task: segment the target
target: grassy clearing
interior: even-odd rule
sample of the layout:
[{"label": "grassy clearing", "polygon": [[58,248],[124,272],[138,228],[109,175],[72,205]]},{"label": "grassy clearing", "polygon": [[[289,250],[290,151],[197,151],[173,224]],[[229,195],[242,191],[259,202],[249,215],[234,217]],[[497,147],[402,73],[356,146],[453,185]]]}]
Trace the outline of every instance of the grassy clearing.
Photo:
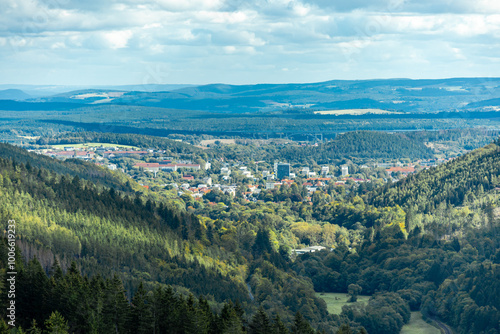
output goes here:
[{"label": "grassy clearing", "polygon": [[440,334],[441,332],[439,329],[429,324],[423,320],[421,312],[412,312],[410,322],[402,328],[400,334]]},{"label": "grassy clearing", "polygon": [[[439,334],[441,333],[439,329],[429,324],[422,319],[422,314],[419,312],[412,312],[410,321],[407,325],[403,326],[402,330],[399,334]],[[349,304],[347,301],[349,297],[346,293],[316,293],[316,296],[322,299],[326,302],[328,311],[331,314],[340,314],[342,310],[342,306]],[[358,296],[358,301],[355,303],[367,303],[370,298],[370,296],[363,295],[365,296]]]},{"label": "grassy clearing", "polygon": [[135,146],[121,145],[105,143],[84,143],[80,144],[70,144],[56,145],[52,145],[50,146],[56,149],[64,149],[64,147],[86,148],[93,147],[114,147],[130,149],[139,149],[139,148]]},{"label": "grassy clearing", "polygon": [[201,146],[206,146],[214,144],[217,141],[221,143],[219,144],[234,144],[237,142],[233,139],[211,139],[207,140],[202,140],[200,143]]},{"label": "grassy clearing", "polygon": [[[331,314],[340,314],[342,310],[342,306],[349,304],[347,301],[349,297],[346,293],[316,293],[316,296],[323,299],[326,302],[328,311]],[[365,303],[369,300],[370,296],[360,295],[356,303]]]},{"label": "grassy clearing", "polygon": [[374,114],[401,114],[401,112],[395,112],[379,109],[347,109],[343,110],[329,110],[315,111],[314,114],[329,115],[353,115]]}]

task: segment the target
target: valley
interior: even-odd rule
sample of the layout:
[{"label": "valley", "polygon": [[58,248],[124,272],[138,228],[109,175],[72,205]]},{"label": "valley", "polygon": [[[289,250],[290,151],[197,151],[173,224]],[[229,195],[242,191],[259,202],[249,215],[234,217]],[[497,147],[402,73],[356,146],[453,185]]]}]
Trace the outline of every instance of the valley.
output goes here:
[{"label": "valley", "polygon": [[[95,91],[80,91],[36,101],[3,103],[1,137],[5,143],[0,144],[0,219],[17,221],[18,323],[23,329],[46,330],[56,321],[65,323],[70,333],[106,333],[111,326],[121,333],[167,333],[169,328],[179,328],[179,333],[256,333],[256,327],[263,333],[425,333],[438,331],[430,322],[458,333],[495,333],[500,319],[497,300],[500,245],[498,239],[500,196],[499,148],[496,112],[481,109],[439,112],[394,109],[390,115],[364,111],[360,114],[319,115],[317,110],[217,111],[172,109],[152,105],[148,93],[106,95],[113,102],[92,103],[105,96]],[[194,97],[255,94],[256,87],[215,87],[181,88],[182,94]],[[346,294],[356,294],[358,302],[347,303]],[[156,96],[177,98],[179,92]],[[108,104],[127,97],[126,104]],[[8,262],[5,256],[0,259],[3,269]],[[7,290],[0,286],[5,303]],[[135,97],[145,98],[140,106]],[[0,270],[2,282],[7,271]]]}]

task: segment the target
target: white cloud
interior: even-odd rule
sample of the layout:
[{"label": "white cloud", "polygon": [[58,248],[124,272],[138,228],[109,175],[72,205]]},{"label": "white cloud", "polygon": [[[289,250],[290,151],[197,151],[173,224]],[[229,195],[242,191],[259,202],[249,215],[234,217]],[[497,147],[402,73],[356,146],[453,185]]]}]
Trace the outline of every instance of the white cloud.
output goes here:
[{"label": "white cloud", "polygon": [[129,30],[124,30],[120,31],[117,31],[107,32],[103,34],[104,37],[107,41],[110,48],[115,49],[122,48],[126,47],[129,40],[132,36],[132,32]]},{"label": "white cloud", "polygon": [[[107,1],[93,0],[0,0],[0,54],[3,60],[0,69],[24,69],[33,55],[39,56],[29,69],[35,72],[51,68],[54,73],[82,73],[77,78],[84,80],[119,78],[122,82],[126,73],[141,73],[142,69],[134,67],[144,62],[160,65],[171,69],[171,75],[162,79],[181,82],[307,81],[316,81],[344,77],[356,78],[397,76],[406,77],[427,75],[448,76],[455,69],[455,76],[468,75],[476,71],[478,75],[500,75],[498,46],[500,42],[500,2],[496,0],[442,0],[257,0],[253,1],[233,0],[111,0]],[[4,83],[14,78],[11,70],[2,73]],[[93,67],[99,66],[99,72],[83,73]],[[49,78],[63,78],[55,74]],[[136,75],[128,80],[138,80]]]},{"label": "white cloud", "polygon": [[191,0],[187,1],[171,0],[160,0],[153,2],[163,9],[169,11],[176,11],[199,10],[205,10],[218,9],[223,5],[222,1],[216,0]]}]

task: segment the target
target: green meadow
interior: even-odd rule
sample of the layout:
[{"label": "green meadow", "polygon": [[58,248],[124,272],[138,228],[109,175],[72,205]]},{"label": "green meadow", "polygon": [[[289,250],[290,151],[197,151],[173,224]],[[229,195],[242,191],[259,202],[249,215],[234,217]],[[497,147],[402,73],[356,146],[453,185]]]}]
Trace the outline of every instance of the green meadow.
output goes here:
[{"label": "green meadow", "polygon": [[[400,334],[439,334],[441,333],[439,329],[429,324],[422,319],[422,314],[419,312],[411,312],[411,318],[409,323],[402,328]],[[326,302],[328,311],[331,314],[340,314],[342,311],[342,306],[349,304],[347,301],[349,297],[347,293],[316,293],[316,296],[323,299]],[[359,295],[357,303],[367,303],[371,296]]]},{"label": "green meadow", "polygon": [[440,334],[441,332],[439,329],[431,325],[423,320],[421,312],[411,312],[411,318],[409,323],[402,328],[400,334]]},{"label": "green meadow", "polygon": [[64,147],[87,148],[92,147],[113,147],[131,149],[139,149],[138,147],[134,146],[123,145],[104,143],[83,143],[81,144],[71,144],[55,145],[51,145],[53,148],[58,149],[64,149]]},{"label": "green meadow", "polygon": [[[349,297],[347,293],[316,293],[316,296],[323,299],[327,304],[327,309],[330,314],[340,314],[342,311],[342,306],[347,304],[352,304],[347,302]],[[370,298],[370,296],[363,295],[359,295],[357,303],[366,303]]]}]

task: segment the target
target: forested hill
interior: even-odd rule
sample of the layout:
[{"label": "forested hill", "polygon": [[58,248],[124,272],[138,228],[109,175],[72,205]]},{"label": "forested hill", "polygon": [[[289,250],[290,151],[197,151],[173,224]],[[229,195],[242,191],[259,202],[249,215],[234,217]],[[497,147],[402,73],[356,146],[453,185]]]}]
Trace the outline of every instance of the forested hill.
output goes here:
[{"label": "forested hill", "polygon": [[[84,275],[99,276],[110,279],[115,273],[123,283],[128,296],[134,295],[142,281],[146,290],[171,285],[177,295],[206,296],[210,304],[219,312],[223,302],[238,302],[250,317],[264,300],[269,315],[278,315],[290,326],[298,310],[317,327],[322,323],[325,329],[341,325],[339,320],[328,317],[326,305],[316,298],[308,280],[289,271],[288,253],[279,253],[275,244],[271,242],[271,225],[255,220],[251,223],[241,222],[238,236],[234,221],[197,216],[187,210],[171,203],[153,199],[140,192],[132,193],[99,186],[74,174],[67,164],[36,155],[16,153],[18,149],[5,145],[6,158],[0,158],[0,220],[4,222],[13,219],[18,222],[16,232],[18,246],[26,258],[37,257],[47,271],[57,258],[65,269],[73,259]],[[74,314],[80,309],[76,306],[58,310],[56,304],[51,304],[50,310],[62,312],[75,333],[79,320],[89,325],[93,318],[82,319]],[[24,328],[32,321],[31,313],[18,312]],[[35,318],[40,325],[46,315],[42,311]],[[0,270],[0,280],[4,281],[5,271]],[[63,175],[53,172],[58,168],[67,174]],[[0,295],[4,296],[7,291],[0,286]],[[251,288],[255,302],[249,293],[247,284]],[[41,300],[30,294],[29,300]],[[6,298],[0,297],[3,309]],[[230,209],[217,205],[223,212]],[[270,218],[262,217],[261,221],[270,221]],[[16,157],[28,163],[17,162]]]},{"label": "forested hill", "polygon": [[433,153],[431,149],[425,146],[422,142],[411,139],[402,134],[391,134],[383,132],[365,131],[354,131],[339,135],[332,141],[320,145],[316,147],[307,147],[301,148],[285,147],[281,152],[282,157],[291,161],[313,159],[320,163],[326,163],[332,159],[359,158],[382,159],[399,159],[403,158],[418,159],[433,158]]},{"label": "forested hill", "polygon": [[36,143],[39,145],[52,145],[69,144],[92,143],[104,143],[120,145],[134,146],[165,150],[169,153],[202,153],[201,149],[191,145],[173,140],[164,138],[144,135],[134,134],[106,133],[94,132],[69,132],[53,137],[46,137],[38,139]]},{"label": "forested hill", "polygon": [[398,182],[379,189],[366,195],[366,199],[369,203],[379,206],[392,206],[397,204],[403,206],[417,206],[419,210],[430,212],[442,202],[456,206],[472,202],[484,193],[500,186],[500,148],[497,142],[482,148],[475,150],[452,161],[410,176]]},{"label": "forested hill", "polygon": [[[244,286],[221,274],[220,270],[208,269],[215,266],[209,258],[204,259],[201,250],[197,250],[198,257],[185,251],[184,247],[195,249],[209,244],[206,234],[206,229],[196,217],[174,206],[143,199],[140,193],[128,195],[111,188],[99,188],[89,181],[82,180],[77,176],[60,175],[49,170],[19,163],[0,158],[0,219],[5,222],[10,219],[20,222],[16,231],[24,255],[38,255],[45,266],[50,265],[55,255],[64,263],[77,258],[83,271],[87,273],[107,275],[111,270],[123,277],[129,292],[138,285],[138,280],[155,281],[183,286],[197,294],[210,293],[215,300],[238,299],[243,301],[248,298]],[[214,249],[214,257],[225,258]],[[205,288],[198,283],[199,278],[204,282]],[[165,266],[176,270],[165,270]]]},{"label": "forested hill", "polygon": [[[437,167],[408,177],[396,183],[383,186],[360,197],[353,194],[348,208],[339,203],[328,204],[314,211],[322,220],[339,221],[343,224],[357,222],[350,229],[362,229],[366,235],[362,244],[354,253],[345,247],[338,247],[331,252],[308,254],[298,257],[293,266],[296,271],[311,278],[316,291],[343,292],[351,288],[370,294],[380,291],[392,291],[408,301],[411,309],[415,311],[420,310],[425,317],[442,321],[451,326],[456,333],[473,334],[500,333],[500,240],[497,235],[500,228],[500,196],[498,192],[500,172],[500,149],[498,141]],[[389,315],[378,306],[370,310],[370,306],[348,305],[342,311],[352,320],[361,323],[369,333],[391,333],[397,331],[387,330],[399,317]],[[384,226],[377,217],[372,217],[373,212],[400,206],[406,210],[399,215],[391,213],[390,224]],[[385,318],[384,327],[375,325],[372,319]]]},{"label": "forested hill", "polygon": [[[150,316],[153,312],[168,313],[166,303],[176,303],[169,317],[164,319],[155,314],[154,326],[179,329],[178,333],[242,333],[243,326],[253,333],[252,324],[255,317],[261,317],[262,322],[278,324],[277,316],[295,333],[314,333],[308,326],[304,332],[294,329],[303,315],[315,328],[333,334],[345,323],[363,333],[365,328],[371,334],[398,333],[410,319],[410,309],[447,323],[459,333],[498,333],[500,321],[500,243],[497,232],[500,227],[500,196],[493,188],[498,186],[499,148],[497,143],[472,152],[447,164],[375,190],[337,187],[315,192],[309,202],[300,199],[308,193],[301,183],[262,192],[263,201],[249,202],[215,191],[208,194],[200,202],[184,194],[173,203],[148,197],[149,193],[119,191],[78,177],[66,163],[22,152],[5,144],[5,158],[0,158],[0,221],[17,220],[17,246],[28,259],[37,256],[47,271],[55,256],[68,272],[62,275],[56,264],[47,279],[36,260],[20,269],[19,282],[24,291],[19,300],[34,307],[19,307],[19,317],[24,329],[34,319],[41,325],[56,309],[67,319],[71,333],[108,333],[107,328],[95,329],[108,315],[111,297],[135,317],[141,309]],[[340,315],[328,314],[326,304],[315,296],[315,291],[346,293],[351,290],[373,295],[367,304],[351,304],[344,307]],[[195,331],[183,328],[182,314],[184,305],[200,319]],[[304,245],[324,245],[325,250],[292,258],[289,251]],[[239,331],[209,329],[206,324],[225,327],[229,318],[235,320]],[[6,310],[5,286],[0,285],[0,308]],[[464,199],[453,200],[454,192],[466,189]],[[134,303],[125,307],[123,290]],[[114,325],[123,327],[123,317],[116,317]],[[145,333],[151,332],[151,322],[140,329]],[[120,333],[141,333],[133,327]],[[0,281],[5,282],[5,271],[0,268]],[[5,252],[0,252],[0,264],[5,262]],[[213,312],[207,312],[205,300],[204,295]],[[431,205],[419,201],[420,195],[424,197]],[[214,314],[212,319],[203,319],[206,314]],[[79,276],[77,266],[86,278]],[[173,298],[168,285],[173,286]]]},{"label": "forested hill", "polygon": [[45,156],[33,153],[12,145],[0,143],[0,158],[11,160],[16,163],[25,164],[28,168],[33,167],[37,167],[60,175],[77,176],[81,179],[92,181],[93,183],[125,191],[133,191],[132,187],[125,177],[118,174],[97,166],[95,164],[77,159],[69,159],[62,161]]},{"label": "forested hill", "polygon": [[334,141],[325,144],[320,147],[328,153],[335,155],[349,155],[361,157],[384,158],[409,158],[414,159],[425,158],[429,158],[433,156],[432,151],[421,142],[410,139],[403,134],[389,134],[384,132],[364,131],[356,131],[343,134],[336,137]]}]

